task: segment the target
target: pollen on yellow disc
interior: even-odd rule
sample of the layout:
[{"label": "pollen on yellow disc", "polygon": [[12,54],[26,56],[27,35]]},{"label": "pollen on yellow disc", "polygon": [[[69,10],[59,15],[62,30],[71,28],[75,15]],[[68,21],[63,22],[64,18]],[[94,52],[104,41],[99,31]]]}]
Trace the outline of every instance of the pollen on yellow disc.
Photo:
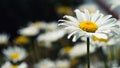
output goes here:
[{"label": "pollen on yellow disc", "polygon": [[30,40],[26,37],[24,36],[20,36],[16,38],[15,41],[16,44],[27,44],[29,41]]},{"label": "pollen on yellow disc", "polygon": [[12,68],[18,68],[18,66],[17,65],[13,65],[13,66],[10,67]]},{"label": "pollen on yellow disc", "polygon": [[93,22],[89,21],[82,21],[84,22],[80,22],[79,27],[81,29],[84,31],[94,33],[98,28],[97,24]]},{"label": "pollen on yellow disc", "polygon": [[104,42],[108,42],[108,39],[100,38],[99,38],[95,36],[93,36],[92,39],[94,41]]},{"label": "pollen on yellow disc", "polygon": [[73,47],[67,46],[65,48],[64,46],[64,51],[68,53],[69,53],[72,48]]},{"label": "pollen on yellow disc", "polygon": [[17,53],[12,53],[14,54],[11,54],[10,59],[12,60],[17,59],[21,56]]}]

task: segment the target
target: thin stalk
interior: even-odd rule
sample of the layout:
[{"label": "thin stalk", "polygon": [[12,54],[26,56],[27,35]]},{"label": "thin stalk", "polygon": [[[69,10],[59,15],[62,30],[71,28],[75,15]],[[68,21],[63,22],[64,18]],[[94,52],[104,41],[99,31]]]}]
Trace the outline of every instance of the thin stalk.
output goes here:
[{"label": "thin stalk", "polygon": [[90,42],[89,37],[87,37],[87,68],[90,68],[90,54],[89,50]]}]

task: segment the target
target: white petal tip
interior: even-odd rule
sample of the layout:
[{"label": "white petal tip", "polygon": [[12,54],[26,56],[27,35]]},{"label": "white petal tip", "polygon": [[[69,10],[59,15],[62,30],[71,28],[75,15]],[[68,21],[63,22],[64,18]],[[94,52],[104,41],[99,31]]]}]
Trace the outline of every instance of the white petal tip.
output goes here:
[{"label": "white petal tip", "polygon": [[79,11],[81,10],[77,9],[75,10],[73,11],[75,12]]}]

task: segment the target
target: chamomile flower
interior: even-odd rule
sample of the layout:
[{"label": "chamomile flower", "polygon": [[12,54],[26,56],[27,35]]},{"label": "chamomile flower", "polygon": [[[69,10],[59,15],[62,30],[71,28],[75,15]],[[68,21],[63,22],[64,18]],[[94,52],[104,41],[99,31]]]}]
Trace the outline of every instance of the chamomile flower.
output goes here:
[{"label": "chamomile flower", "polygon": [[91,14],[96,12],[96,10],[100,9],[97,7],[98,6],[92,3],[89,4],[89,3],[86,4],[84,4],[77,7],[79,10],[84,11],[84,8],[88,9],[88,10]]},{"label": "chamomile flower", "polygon": [[35,67],[33,68],[56,68],[55,65],[55,63],[49,59],[45,59],[39,62],[40,63],[35,64]]},{"label": "chamomile flower", "polygon": [[47,23],[44,21],[37,21],[35,22],[30,22],[28,25],[28,27],[33,27],[39,29],[46,29]]},{"label": "chamomile flower", "polygon": [[15,38],[14,43],[16,44],[25,45],[23,44],[28,44],[29,43],[29,39],[25,36],[19,36]]},{"label": "chamomile flower", "polygon": [[56,68],[70,68],[70,61],[68,60],[57,60],[56,63]]},{"label": "chamomile flower", "polygon": [[106,39],[105,38],[101,38],[94,36],[92,36],[90,40],[91,41],[91,45],[104,46],[109,46],[117,44],[120,42],[120,40],[118,36],[114,37],[116,36],[112,36]]},{"label": "chamomile flower", "polygon": [[63,47],[60,51],[60,55],[70,54],[68,53],[71,51],[72,47],[70,46],[67,46]]},{"label": "chamomile flower", "polygon": [[25,36],[34,36],[38,34],[39,32],[40,31],[36,28],[31,26],[32,27],[27,27],[23,28],[18,31],[19,34]]},{"label": "chamomile flower", "polygon": [[24,48],[20,48],[20,47],[15,46],[13,47],[8,47],[8,48],[3,50],[3,54],[5,55],[7,59],[13,61],[14,62],[21,61],[27,57],[27,54]]},{"label": "chamomile flower", "polygon": [[108,3],[111,4],[111,8],[112,10],[119,6],[120,6],[120,4],[119,0],[108,0]]},{"label": "chamomile flower", "polygon": [[66,33],[66,31],[64,30],[53,30],[55,31],[47,32],[44,34],[39,35],[37,39],[38,42],[45,42],[46,43],[46,47],[50,47],[49,44],[50,46],[51,42],[57,41],[59,39],[63,37]]},{"label": "chamomile flower", "polygon": [[24,62],[22,62],[22,63],[18,65],[14,65],[9,62],[7,62],[0,67],[2,68],[28,68],[28,65]]},{"label": "chamomile flower", "polygon": [[65,28],[66,30],[71,32],[68,36],[68,40],[73,34],[74,36],[72,40],[74,43],[79,37],[84,36],[90,37],[91,36],[95,36],[103,38],[108,38],[107,35],[109,33],[112,31],[113,32],[118,32],[114,29],[117,28],[114,26],[118,25],[116,23],[116,19],[114,18],[110,18],[113,16],[111,15],[104,16],[101,12],[100,14],[99,11],[94,12],[96,13],[90,14],[88,10],[85,9],[84,12],[82,12],[77,9],[75,11],[77,18],[76,18],[72,16],[66,15],[62,18],[65,18],[69,20],[59,20],[59,22],[63,22],[57,25],[61,26],[59,25],[64,26],[64,30]]},{"label": "chamomile flower", "polygon": [[0,34],[0,44],[7,44],[9,39],[9,36],[6,34]]},{"label": "chamomile flower", "polygon": [[74,9],[68,6],[58,6],[56,9],[56,10],[59,15],[68,14],[73,15],[73,14],[72,10]]},{"label": "chamomile flower", "polygon": [[[87,54],[87,48],[86,43],[79,43],[77,44],[73,47],[69,53],[69,56],[72,58],[83,56]],[[93,53],[95,51],[95,47],[90,45],[90,53]]]},{"label": "chamomile flower", "polygon": [[51,22],[49,22],[46,26],[46,31],[52,31],[57,29],[57,22],[55,21]]}]

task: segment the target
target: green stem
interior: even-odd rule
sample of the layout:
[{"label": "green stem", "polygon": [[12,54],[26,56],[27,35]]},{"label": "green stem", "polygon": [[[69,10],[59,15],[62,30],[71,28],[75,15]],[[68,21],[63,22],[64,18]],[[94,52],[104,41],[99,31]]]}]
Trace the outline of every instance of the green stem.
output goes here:
[{"label": "green stem", "polygon": [[87,68],[90,68],[90,54],[89,50],[90,42],[89,37],[87,37]]},{"label": "green stem", "polygon": [[101,47],[100,47],[102,54],[103,58],[102,56],[104,63],[104,67],[107,68],[108,68],[108,66],[107,55],[103,52],[103,48]]}]

